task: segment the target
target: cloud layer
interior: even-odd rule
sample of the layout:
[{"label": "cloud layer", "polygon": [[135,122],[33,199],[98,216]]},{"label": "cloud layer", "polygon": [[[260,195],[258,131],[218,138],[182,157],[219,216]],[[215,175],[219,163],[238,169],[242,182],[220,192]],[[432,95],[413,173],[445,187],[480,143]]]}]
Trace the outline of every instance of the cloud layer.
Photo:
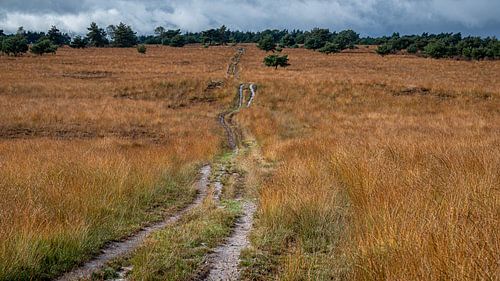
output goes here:
[{"label": "cloud layer", "polygon": [[351,28],[365,35],[384,35],[397,31],[402,33],[441,32],[462,32],[466,34],[500,36],[500,30],[500,1],[494,0],[311,0],[221,0],[217,1],[199,0],[148,0],[144,1],[134,0],[42,0],[34,1],[0,0],[0,28],[13,33],[20,25],[31,30],[46,30],[52,25],[57,25],[61,30],[77,33],[84,33],[90,22],[94,21],[103,26],[124,22],[131,25],[141,34],[152,33],[155,27],[160,25],[171,28],[179,28],[186,31],[198,31],[226,24],[230,29],[249,30],[261,30],[269,28],[285,29],[323,27],[335,30]]}]

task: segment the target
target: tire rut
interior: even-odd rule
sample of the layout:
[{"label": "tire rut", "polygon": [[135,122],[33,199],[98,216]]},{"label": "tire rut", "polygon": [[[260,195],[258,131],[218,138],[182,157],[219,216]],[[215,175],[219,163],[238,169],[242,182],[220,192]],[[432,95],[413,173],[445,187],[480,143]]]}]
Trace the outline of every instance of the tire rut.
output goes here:
[{"label": "tire rut", "polygon": [[240,62],[242,54],[243,55],[245,51],[245,49],[243,48],[238,48],[237,52],[236,53],[232,58],[227,70],[227,77],[231,77],[238,78],[239,72],[238,66]]},{"label": "tire rut", "polygon": [[180,211],[160,222],[149,225],[132,235],[123,240],[109,243],[102,249],[100,254],[76,269],[68,272],[54,280],[61,281],[67,281],[85,279],[91,278],[92,274],[93,273],[103,268],[107,262],[120,257],[126,256],[142,244],[145,239],[152,233],[168,226],[176,222],[185,214],[202,203],[207,194],[207,191],[211,169],[211,165],[205,165],[199,170],[200,177],[196,184],[198,193],[196,199],[189,205]]},{"label": "tire rut", "polygon": [[[257,208],[256,204],[252,201],[248,199],[244,199],[241,194],[238,194],[236,200],[242,202],[242,214],[235,223],[230,236],[226,238],[225,242],[214,250],[212,254],[207,257],[205,276],[200,280],[207,280],[211,281],[220,280],[238,280],[240,276],[239,264],[241,251],[250,245],[248,237],[252,227],[254,214]],[[237,134],[235,132],[236,125],[232,122],[232,117],[241,110],[244,100],[244,91],[247,87],[250,91],[250,96],[246,104],[247,108],[251,106],[256,94],[256,87],[253,83],[247,84],[239,84],[237,96],[238,96],[237,104],[234,109],[220,114],[219,119],[221,125],[226,132],[229,146],[233,151],[233,158],[237,156],[239,151],[238,146],[239,143]],[[220,190],[222,190],[222,184],[219,176],[214,183],[218,191],[217,196],[218,201],[220,197]],[[230,70],[235,59],[239,63],[241,56],[245,50],[239,49],[229,67]],[[237,76],[238,70],[238,63],[234,67],[232,76]],[[227,171],[226,166],[221,169]]]},{"label": "tire rut", "polygon": [[[90,278],[93,273],[103,268],[106,263],[120,257],[125,257],[142,244],[149,235],[178,221],[182,216],[202,203],[207,194],[212,166],[206,165],[200,169],[200,178],[197,184],[198,194],[196,199],[187,207],[164,220],[146,227],[122,241],[112,242],[102,249],[102,253],[93,259],[74,270],[66,273],[56,280],[63,281],[86,279]],[[240,274],[239,267],[241,251],[250,245],[248,238],[253,222],[253,216],[257,208],[255,203],[250,200],[242,198],[242,194],[238,194],[235,199],[242,202],[242,214],[237,220],[229,237],[206,258],[205,273],[199,280],[238,280]],[[250,107],[256,95],[256,86],[252,83],[247,84],[241,83],[238,88],[236,104],[233,109],[220,113],[218,119],[226,134],[228,145],[233,152],[231,158],[233,159],[238,155],[240,139],[237,133],[238,128],[233,122],[232,117],[242,109],[244,102],[244,93],[247,88],[251,92],[245,107]],[[214,201],[220,206],[223,188],[222,178],[227,175],[228,165],[223,163],[213,182],[215,188],[213,196]],[[239,48],[228,66],[227,76],[237,79],[239,74],[238,66],[245,49]],[[118,278],[113,280],[118,281],[127,280],[127,275],[134,268],[130,267],[122,267],[118,272]]]}]

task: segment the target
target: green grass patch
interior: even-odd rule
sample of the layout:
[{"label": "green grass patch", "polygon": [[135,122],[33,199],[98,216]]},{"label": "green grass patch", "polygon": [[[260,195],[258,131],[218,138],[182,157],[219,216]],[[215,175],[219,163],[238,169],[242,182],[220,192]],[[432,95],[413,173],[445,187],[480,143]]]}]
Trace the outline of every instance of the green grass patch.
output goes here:
[{"label": "green grass patch", "polygon": [[105,205],[94,211],[95,216],[88,219],[84,228],[80,229],[66,230],[62,229],[55,235],[46,236],[42,235],[26,237],[22,236],[14,237],[8,243],[14,246],[6,250],[0,257],[0,280],[49,280],[74,267],[83,261],[87,260],[96,255],[106,242],[119,239],[137,230],[146,223],[161,220],[165,214],[173,213],[190,203],[197,192],[191,186],[191,182],[197,171],[193,168],[185,169],[174,175],[166,174],[159,180],[154,188],[135,188],[136,192],[128,194],[125,199],[117,201],[118,205],[110,206]]},{"label": "green grass patch", "polygon": [[215,206],[209,197],[201,207],[197,208],[185,216],[175,225],[160,231],[154,235],[138,250],[131,260],[133,266],[133,270],[131,274],[132,279],[143,280],[187,280],[194,277],[201,266],[205,257],[209,252],[213,248],[220,244],[225,237],[229,236],[231,229],[241,212],[241,207],[239,202],[233,200],[223,201],[220,207]]}]

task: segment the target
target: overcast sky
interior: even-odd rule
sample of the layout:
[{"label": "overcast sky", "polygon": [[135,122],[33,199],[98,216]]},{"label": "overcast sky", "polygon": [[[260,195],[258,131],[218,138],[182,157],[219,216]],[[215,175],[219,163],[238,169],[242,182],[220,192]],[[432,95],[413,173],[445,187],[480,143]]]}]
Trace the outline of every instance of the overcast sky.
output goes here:
[{"label": "overcast sky", "polygon": [[121,22],[129,24],[140,34],[152,33],[155,27],[160,25],[170,28],[179,28],[185,31],[198,31],[225,25],[232,29],[257,31],[269,28],[285,29],[309,29],[315,27],[324,27],[332,30],[353,29],[362,34],[375,36],[390,34],[397,31],[403,34],[429,32],[459,32],[483,36],[492,35],[500,37],[500,0],[321,0],[221,0],[217,1],[199,0],[18,0],[0,0],[0,29],[13,33],[21,25],[24,29],[46,31],[52,24],[67,32],[84,33],[90,22],[94,21],[103,27]]}]

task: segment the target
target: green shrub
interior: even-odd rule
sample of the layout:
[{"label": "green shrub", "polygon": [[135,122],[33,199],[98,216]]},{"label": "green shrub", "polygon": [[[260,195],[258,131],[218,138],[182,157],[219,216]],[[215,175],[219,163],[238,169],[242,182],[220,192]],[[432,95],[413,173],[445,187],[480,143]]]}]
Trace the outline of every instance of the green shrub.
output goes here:
[{"label": "green shrub", "polygon": [[384,56],[389,54],[394,53],[393,46],[389,44],[382,44],[384,45],[380,45],[376,50],[376,52],[380,55]]},{"label": "green shrub", "polygon": [[137,46],[137,51],[141,54],[146,54],[147,49],[145,45],[143,44]]},{"label": "green shrub", "polygon": [[334,37],[333,42],[337,45],[340,50],[347,49],[353,49],[355,48],[355,44],[359,41],[359,34],[355,32],[352,30],[345,30],[340,32]]},{"label": "green shrub", "polygon": [[442,58],[446,56],[447,56],[448,51],[447,47],[444,43],[444,42],[440,40],[429,43],[424,49],[424,53],[429,56],[433,58]]},{"label": "green shrub", "polygon": [[176,35],[170,39],[169,45],[173,47],[183,47],[185,44],[184,36],[180,35]]},{"label": "green shrub", "polygon": [[29,49],[27,41],[25,37],[19,34],[18,35],[7,37],[2,40],[0,48],[2,52],[8,55],[12,55],[17,56],[21,54],[26,53]]},{"label": "green shrub", "polygon": [[408,53],[412,54],[416,54],[418,52],[418,48],[416,44],[410,44],[412,45],[408,46],[407,51]]},{"label": "green shrub", "polygon": [[486,56],[486,52],[485,49],[481,48],[473,48],[471,54],[473,59],[478,60],[482,59]]},{"label": "green shrub", "polygon": [[73,48],[82,49],[87,47],[88,43],[87,39],[80,36],[75,36],[77,37],[74,37],[70,44],[70,47]]},{"label": "green shrub", "polygon": [[325,46],[319,49],[319,53],[320,52],[327,54],[327,55],[331,53],[337,53],[341,51],[341,49],[338,44],[330,42],[327,42]]},{"label": "green shrub", "polygon": [[472,57],[472,48],[468,47],[467,48],[463,48],[462,51],[462,57],[469,59],[473,58]]},{"label": "green shrub", "polygon": [[58,46],[54,44],[53,44],[51,40],[47,38],[42,38],[34,44],[31,47],[30,51],[34,54],[38,55],[42,55],[46,53],[50,53],[55,54],[58,48]]},{"label": "green shrub", "polygon": [[272,51],[273,51],[276,49],[276,45],[272,36],[270,35],[265,35],[267,36],[263,36],[259,41],[257,45],[258,48],[267,52]]},{"label": "green shrub", "polygon": [[278,67],[282,67],[284,68],[290,65],[288,62],[288,55],[282,55],[272,54],[274,55],[270,55],[264,58],[264,64],[269,67],[275,67],[276,70]]},{"label": "green shrub", "polygon": [[286,34],[281,40],[281,45],[285,47],[291,47],[295,45],[296,43],[295,39],[292,35],[288,34]]},{"label": "green shrub", "polygon": [[304,47],[307,49],[311,49],[316,50],[321,48],[325,46],[328,41],[332,39],[332,35],[328,29],[313,28],[309,34],[308,34],[304,43]]}]

